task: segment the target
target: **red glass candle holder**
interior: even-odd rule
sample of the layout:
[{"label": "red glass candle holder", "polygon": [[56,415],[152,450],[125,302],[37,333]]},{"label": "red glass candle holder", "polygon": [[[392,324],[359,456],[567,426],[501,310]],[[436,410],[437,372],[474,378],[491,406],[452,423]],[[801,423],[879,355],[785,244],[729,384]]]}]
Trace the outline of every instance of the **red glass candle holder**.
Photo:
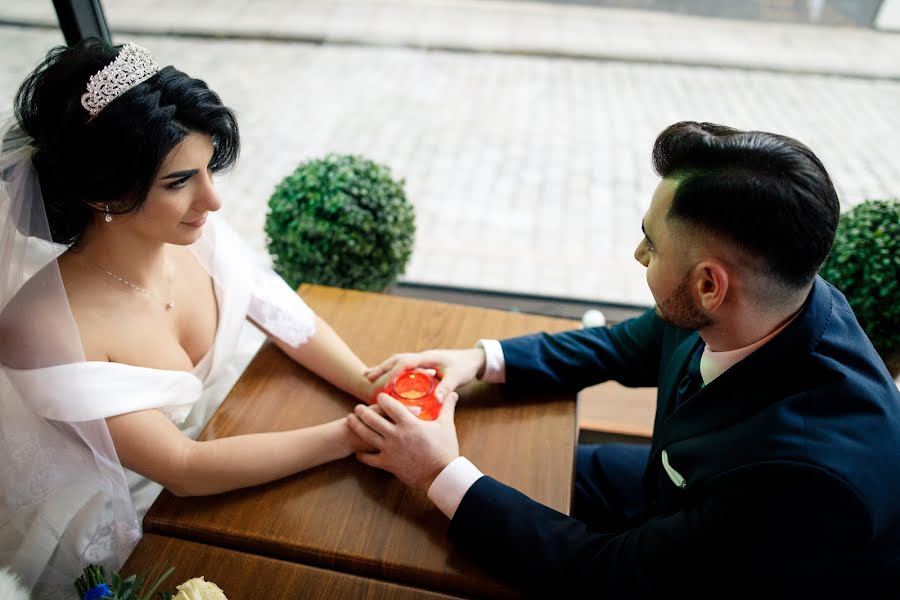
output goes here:
[{"label": "red glass candle holder", "polygon": [[420,371],[410,370],[402,373],[392,382],[387,384],[383,391],[408,406],[420,407],[421,411],[418,416],[421,420],[435,420],[440,412],[441,405],[437,400],[434,393],[439,380],[435,377]]}]

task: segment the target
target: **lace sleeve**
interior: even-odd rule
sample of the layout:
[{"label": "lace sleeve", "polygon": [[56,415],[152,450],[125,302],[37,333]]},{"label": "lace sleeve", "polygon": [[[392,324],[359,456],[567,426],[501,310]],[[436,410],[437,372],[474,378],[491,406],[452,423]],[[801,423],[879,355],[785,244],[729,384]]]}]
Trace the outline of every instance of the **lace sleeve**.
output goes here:
[{"label": "lace sleeve", "polygon": [[257,253],[250,249],[244,241],[225,221],[211,215],[207,225],[208,246],[194,245],[198,258],[219,282],[229,290],[228,297],[243,297],[248,303],[238,302],[242,316],[245,315],[268,333],[294,348],[301,345],[315,334],[315,315],[295,291],[288,286]]},{"label": "lace sleeve", "polygon": [[267,332],[293,347],[299,347],[315,334],[315,314],[297,294],[275,273],[270,269],[259,266],[256,271],[248,316]]}]

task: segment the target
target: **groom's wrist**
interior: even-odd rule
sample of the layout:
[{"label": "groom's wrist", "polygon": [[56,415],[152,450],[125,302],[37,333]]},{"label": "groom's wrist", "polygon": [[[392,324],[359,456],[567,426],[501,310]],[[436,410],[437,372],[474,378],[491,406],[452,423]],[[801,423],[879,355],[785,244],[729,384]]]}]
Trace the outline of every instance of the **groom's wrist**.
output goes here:
[{"label": "groom's wrist", "polygon": [[480,349],[484,356],[482,367],[478,374],[478,379],[487,383],[505,383],[505,362],[501,343],[497,340],[493,339],[479,339],[475,347]]},{"label": "groom's wrist", "polygon": [[474,483],[484,475],[469,460],[462,456],[458,456],[448,464],[435,478],[427,490],[427,497],[451,520],[465,495]]},{"label": "groom's wrist", "polygon": [[487,365],[487,355],[484,346],[479,342],[472,351],[477,353],[477,360],[479,361],[479,365],[476,371],[476,375],[475,376],[477,380],[481,380],[484,376]]}]

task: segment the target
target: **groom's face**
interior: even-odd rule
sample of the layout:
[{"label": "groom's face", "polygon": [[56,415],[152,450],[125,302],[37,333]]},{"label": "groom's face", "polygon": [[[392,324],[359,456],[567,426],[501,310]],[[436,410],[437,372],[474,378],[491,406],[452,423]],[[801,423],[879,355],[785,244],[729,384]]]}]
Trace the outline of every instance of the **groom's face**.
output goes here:
[{"label": "groom's face", "polygon": [[712,324],[712,319],[703,309],[700,304],[691,293],[692,288],[690,275],[686,274],[681,282],[669,296],[661,300],[657,300],[656,312],[660,319],[676,327],[693,330],[699,330]]},{"label": "groom's face", "polygon": [[677,185],[674,179],[662,179],[656,189],[642,223],[644,237],[634,252],[635,259],[645,267],[648,285],[656,303],[656,311],[661,319],[677,327],[689,329],[699,329],[711,324],[711,319],[703,310],[698,299],[694,295],[694,287],[691,274],[692,268],[699,260],[702,244],[693,230],[686,225],[676,223],[667,217]]}]

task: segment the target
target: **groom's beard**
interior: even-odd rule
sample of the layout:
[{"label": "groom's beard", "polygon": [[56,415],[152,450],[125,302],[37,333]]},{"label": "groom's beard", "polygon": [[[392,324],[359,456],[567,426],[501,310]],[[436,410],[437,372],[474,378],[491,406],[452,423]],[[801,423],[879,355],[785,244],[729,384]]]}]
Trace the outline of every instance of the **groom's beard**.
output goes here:
[{"label": "groom's beard", "polygon": [[713,320],[694,300],[690,292],[689,275],[685,276],[673,292],[665,299],[657,304],[656,311],[659,318],[665,322],[676,327],[691,330],[698,330],[713,324]]}]

